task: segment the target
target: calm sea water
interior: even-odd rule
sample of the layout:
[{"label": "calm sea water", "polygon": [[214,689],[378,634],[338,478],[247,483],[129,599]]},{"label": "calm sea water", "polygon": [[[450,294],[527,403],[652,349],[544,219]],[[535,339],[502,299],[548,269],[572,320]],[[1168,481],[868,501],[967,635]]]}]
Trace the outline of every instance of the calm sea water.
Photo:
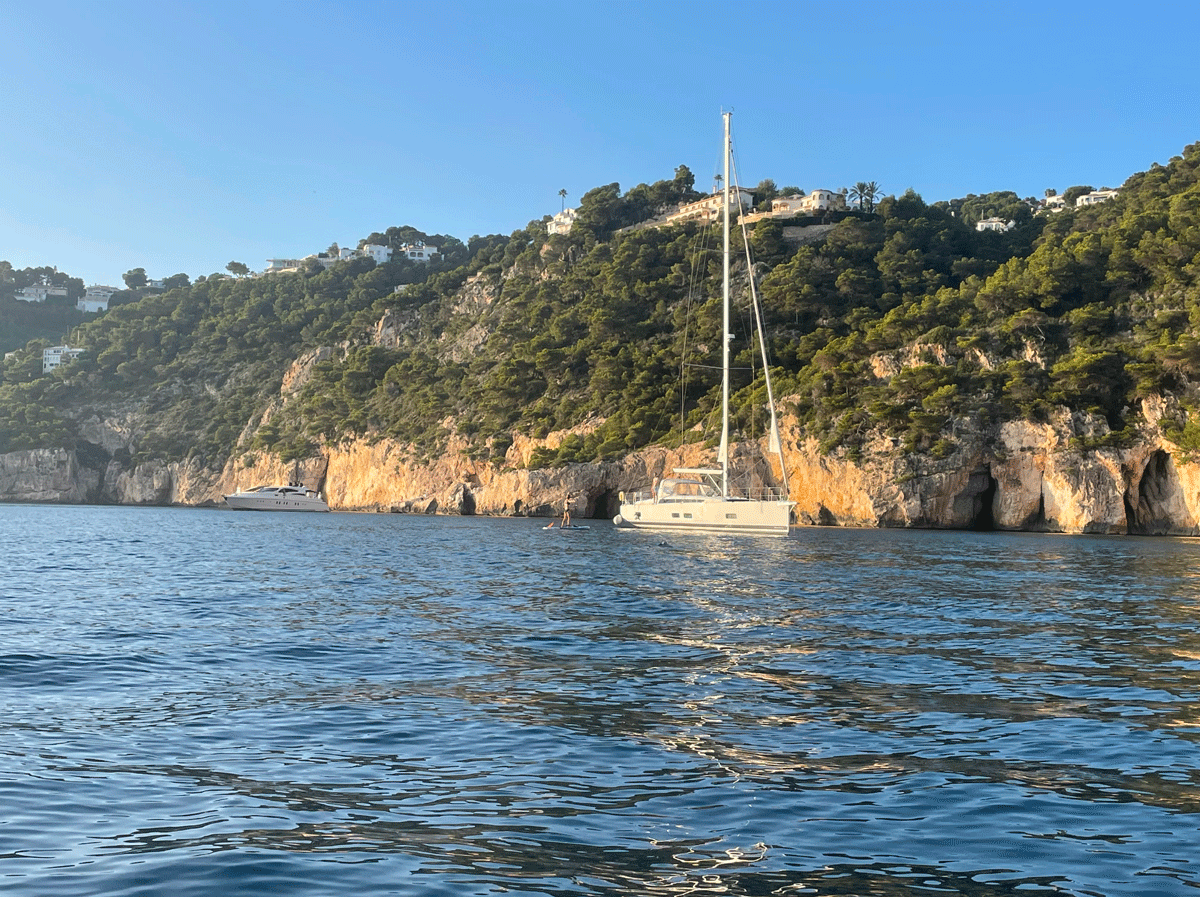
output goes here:
[{"label": "calm sea water", "polygon": [[786,540],[685,539],[616,531],[601,520],[582,533],[543,532],[538,521],[0,505],[0,892],[15,895],[621,895],[1196,894],[1200,879],[1200,542],[1184,540],[802,529]]}]

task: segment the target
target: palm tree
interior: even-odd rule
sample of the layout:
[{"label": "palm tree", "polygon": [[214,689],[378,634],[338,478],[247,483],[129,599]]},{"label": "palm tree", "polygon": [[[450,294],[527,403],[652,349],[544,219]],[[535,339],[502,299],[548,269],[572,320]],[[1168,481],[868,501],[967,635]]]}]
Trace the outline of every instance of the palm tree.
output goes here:
[{"label": "palm tree", "polygon": [[565,199],[567,195],[566,188],[560,189],[559,194],[562,204],[560,211],[565,211]]},{"label": "palm tree", "polygon": [[881,192],[877,182],[857,182],[848,192],[848,198],[855,202],[860,210],[869,213],[873,212],[876,200]]},{"label": "palm tree", "polygon": [[882,192],[877,182],[871,181],[866,184],[866,198],[867,207],[866,211],[870,213],[874,211],[876,201],[880,196]]}]

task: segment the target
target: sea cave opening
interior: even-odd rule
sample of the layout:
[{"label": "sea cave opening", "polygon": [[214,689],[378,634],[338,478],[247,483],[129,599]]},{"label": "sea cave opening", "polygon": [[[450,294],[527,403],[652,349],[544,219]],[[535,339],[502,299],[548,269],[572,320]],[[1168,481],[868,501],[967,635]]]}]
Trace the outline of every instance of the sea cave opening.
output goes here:
[{"label": "sea cave opening", "polygon": [[1160,448],[1150,456],[1139,480],[1135,502],[1131,494],[1127,493],[1124,500],[1128,533],[1132,535],[1167,535],[1183,522],[1176,519],[1178,509],[1182,504],[1182,490],[1172,457]]},{"label": "sea cave opening", "polygon": [[995,519],[994,506],[998,490],[998,483],[991,474],[990,466],[986,465],[975,470],[970,474],[965,488],[955,499],[954,517],[969,530],[982,532],[995,530]]},{"label": "sea cave opening", "polygon": [[971,529],[975,531],[995,531],[995,523],[994,504],[998,489],[997,481],[991,476],[989,471],[986,475],[986,485],[982,492],[977,496],[974,518],[972,522]]},{"label": "sea cave opening", "polygon": [[610,489],[601,493],[589,501],[590,511],[590,519],[611,519],[620,511],[620,497]]}]

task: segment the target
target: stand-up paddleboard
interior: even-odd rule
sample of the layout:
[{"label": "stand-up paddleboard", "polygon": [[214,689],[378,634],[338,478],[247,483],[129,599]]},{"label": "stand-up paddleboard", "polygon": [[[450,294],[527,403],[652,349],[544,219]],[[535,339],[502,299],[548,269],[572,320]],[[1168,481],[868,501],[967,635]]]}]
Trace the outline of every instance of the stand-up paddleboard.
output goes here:
[{"label": "stand-up paddleboard", "polygon": [[565,527],[560,526],[556,523],[554,523],[542,528],[548,530],[589,530],[591,526],[583,525],[569,525]]}]

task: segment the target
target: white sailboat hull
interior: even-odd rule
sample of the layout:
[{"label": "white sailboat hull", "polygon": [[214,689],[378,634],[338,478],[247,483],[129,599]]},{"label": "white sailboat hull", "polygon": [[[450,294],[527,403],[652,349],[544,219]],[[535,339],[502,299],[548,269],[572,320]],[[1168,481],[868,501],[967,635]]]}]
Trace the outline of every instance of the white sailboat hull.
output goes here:
[{"label": "white sailboat hull", "polygon": [[620,504],[619,515],[613,520],[618,527],[683,532],[747,534],[752,535],[787,536],[790,530],[791,515],[794,502],[783,500],[772,501],[728,499],[712,497],[699,500],[682,502],[644,500]]}]

